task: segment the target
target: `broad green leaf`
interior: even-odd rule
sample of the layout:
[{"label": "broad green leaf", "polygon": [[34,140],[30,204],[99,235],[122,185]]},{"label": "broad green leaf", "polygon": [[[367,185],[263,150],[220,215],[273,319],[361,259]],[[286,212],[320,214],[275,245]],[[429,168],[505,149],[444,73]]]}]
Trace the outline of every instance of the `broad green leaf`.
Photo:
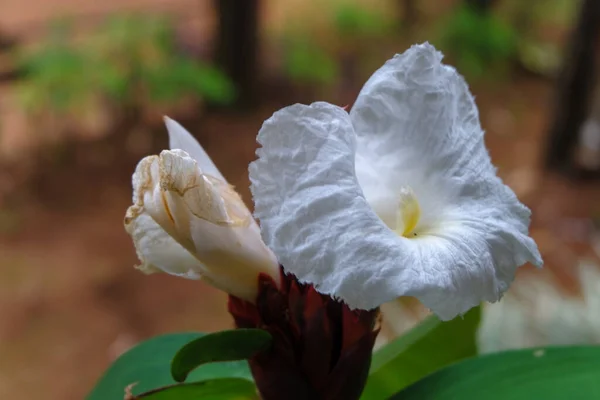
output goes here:
[{"label": "broad green leaf", "polygon": [[[203,336],[201,333],[179,333],[160,336],[148,340],[137,345],[119,357],[109,368],[97,383],[87,400],[119,400],[123,399],[125,389],[128,385],[137,383],[133,389],[133,393],[137,394],[160,387],[177,383],[171,378],[170,365],[173,358],[180,348],[191,341]],[[189,381],[200,381],[219,378],[242,378],[252,382],[252,377],[246,361],[237,361],[209,364],[201,367],[192,372],[189,377]]]},{"label": "broad green leaf", "polygon": [[155,400],[259,400],[254,384],[244,379],[234,378],[224,378],[194,383],[190,383],[174,385],[150,391],[136,396],[132,399]]},{"label": "broad green leaf", "polygon": [[480,308],[471,309],[463,318],[458,317],[448,322],[441,322],[437,317],[433,316],[426,319],[410,331],[380,349],[374,354],[369,376],[362,399],[382,400],[433,372],[456,361],[477,355],[476,340],[476,332],[480,318]]},{"label": "broad green leaf", "polygon": [[556,400],[572,399],[577,400],[600,399],[600,347],[583,346],[581,347],[560,347],[511,351],[487,355],[461,362],[443,369],[409,387],[392,397],[391,400],[447,400],[454,399],[467,400],[471,399],[500,400],[529,400],[533,399]]},{"label": "broad green leaf", "polygon": [[179,382],[183,382],[191,371],[203,364],[218,361],[227,361],[244,360],[252,356],[270,345],[272,338],[270,334],[266,331],[261,329],[235,329],[208,334],[189,342],[178,351],[171,364],[171,373],[174,379]]}]

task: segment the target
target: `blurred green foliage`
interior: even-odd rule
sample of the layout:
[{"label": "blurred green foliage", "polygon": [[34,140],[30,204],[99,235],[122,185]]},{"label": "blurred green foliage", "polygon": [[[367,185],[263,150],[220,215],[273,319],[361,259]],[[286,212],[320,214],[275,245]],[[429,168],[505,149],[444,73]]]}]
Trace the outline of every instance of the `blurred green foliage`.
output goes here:
[{"label": "blurred green foliage", "polygon": [[231,82],[223,73],[211,65],[190,58],[178,51],[174,27],[166,18],[143,15],[115,15],[95,29],[92,34],[77,40],[71,25],[64,21],[54,26],[44,43],[32,50],[20,54],[19,64],[26,72],[26,77],[19,88],[21,102],[27,111],[34,112],[50,111],[61,114],[77,112],[81,108],[108,101],[116,107],[131,106],[160,105],[174,102],[182,98],[192,97],[218,103],[229,103],[234,99],[235,91]]},{"label": "blurred green foliage", "polygon": [[298,83],[307,84],[330,84],[335,82],[338,71],[338,65],[333,55],[309,37],[295,36],[291,36],[286,41],[284,55],[284,70],[287,76]]},{"label": "blurred green foliage", "polygon": [[363,5],[353,2],[343,2],[336,7],[333,11],[333,16],[334,26],[338,35],[350,37],[354,36],[373,37],[386,33],[393,23],[384,17],[386,16],[377,10],[368,9]]},{"label": "blurred green foliage", "polygon": [[530,7],[533,14],[534,19],[538,21],[547,22],[557,24],[563,24],[567,25],[572,23],[575,19],[577,13],[581,5],[581,0],[537,0],[526,2],[519,0],[511,0],[511,2],[515,4],[516,7]]},{"label": "blurred green foliage", "polygon": [[533,72],[550,77],[554,76],[558,71],[562,61],[560,48],[554,43],[550,43],[537,40],[534,38],[523,38],[519,43],[518,49],[520,61],[524,67]]},{"label": "blurred green foliage", "polygon": [[555,75],[561,65],[563,41],[575,22],[577,12],[580,8],[581,0],[533,0],[526,2],[519,0],[503,0],[497,12],[512,21],[517,30],[519,38],[518,43],[518,57],[521,64],[527,69],[533,72],[550,77]]},{"label": "blurred green foliage", "polygon": [[26,110],[35,112],[45,108],[50,108],[60,112],[66,112],[72,108],[74,104],[88,101],[90,95],[94,91],[90,87],[91,81],[86,58],[83,53],[73,48],[68,42],[70,27],[67,21],[57,21],[52,27],[45,43],[33,52],[22,55],[19,61],[20,66],[27,72],[27,79],[19,87],[19,99]]},{"label": "blurred green foliage", "polygon": [[[291,24],[284,36],[283,66],[285,74],[293,80],[302,84],[315,85],[330,85],[336,83],[345,61],[342,56],[347,55],[350,51],[361,51],[388,33],[394,22],[383,13],[353,1],[348,0],[340,2],[336,2],[323,7],[326,17],[326,28],[318,31],[313,24]],[[295,20],[310,20],[311,17],[300,18],[294,15]]]},{"label": "blurred green foliage", "polygon": [[517,37],[515,29],[509,24],[496,16],[491,12],[478,12],[466,5],[460,5],[443,25],[441,31],[439,47],[449,54],[463,73],[473,78],[493,75],[497,76],[502,74],[516,55],[517,47]]}]

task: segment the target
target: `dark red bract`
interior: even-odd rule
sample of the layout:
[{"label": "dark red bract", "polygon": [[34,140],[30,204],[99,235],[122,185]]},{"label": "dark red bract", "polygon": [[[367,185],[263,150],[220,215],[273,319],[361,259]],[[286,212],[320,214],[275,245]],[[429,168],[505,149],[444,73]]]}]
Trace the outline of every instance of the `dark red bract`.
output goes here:
[{"label": "dark red bract", "polygon": [[350,310],[346,305],[327,296],[319,294],[312,285],[300,284],[293,275],[286,275],[282,272],[280,289],[270,277],[262,274],[259,278],[259,294],[255,305],[230,295],[228,308],[238,328],[263,328],[273,335],[273,344],[269,350],[260,353],[248,361],[258,388],[264,400],[307,400],[351,400],[358,399],[364,388],[370,365],[373,346],[379,330],[377,326],[379,311]]}]

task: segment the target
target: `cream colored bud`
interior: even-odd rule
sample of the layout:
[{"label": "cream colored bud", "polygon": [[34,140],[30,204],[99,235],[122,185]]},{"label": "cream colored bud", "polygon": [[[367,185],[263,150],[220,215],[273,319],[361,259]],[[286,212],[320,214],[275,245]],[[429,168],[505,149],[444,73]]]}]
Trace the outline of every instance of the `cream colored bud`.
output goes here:
[{"label": "cream colored bud", "polygon": [[[142,263],[138,268],[147,273],[163,272],[192,279],[201,278],[216,287],[241,298],[251,301],[255,300],[258,288],[258,275],[265,272],[279,282],[279,266],[275,257],[262,241],[258,225],[234,188],[227,183],[195,139],[177,123],[166,119],[172,144],[187,149],[163,150],[159,156],[149,156],[140,161],[133,176],[133,205],[126,211],[125,228],[133,239],[139,257]],[[190,155],[202,158],[197,160]]]}]

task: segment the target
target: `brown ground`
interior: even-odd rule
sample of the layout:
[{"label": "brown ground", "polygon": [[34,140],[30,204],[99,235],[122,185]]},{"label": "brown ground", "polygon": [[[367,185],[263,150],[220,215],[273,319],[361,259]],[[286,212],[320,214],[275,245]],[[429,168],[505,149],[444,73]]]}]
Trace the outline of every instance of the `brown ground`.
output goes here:
[{"label": "brown ground", "polygon": [[[28,192],[17,196],[18,202],[0,208],[0,399],[20,400],[43,398],[48,400],[81,399],[115,356],[140,339],[168,331],[213,330],[228,327],[231,322],[225,311],[225,296],[201,283],[160,275],[144,276],[130,268],[136,261],[133,247],[122,226],[122,217],[130,201],[130,177],[137,159],[130,158],[108,166],[62,165],[42,172]],[[488,132],[487,141],[500,173],[534,212],[533,236],[537,239],[549,269],[563,285],[566,293],[577,293],[573,268],[581,255],[591,255],[589,217],[599,214],[600,187],[553,176],[545,176],[538,167],[542,149],[550,90],[549,83],[522,77],[503,87],[475,87],[483,125]],[[191,128],[226,176],[248,201],[246,166],[253,159],[254,137],[261,123],[276,107],[269,106],[251,116],[208,116],[201,125]],[[3,0],[0,24],[19,32],[19,26],[43,19],[56,12],[56,2],[61,2],[60,10],[76,5],[89,11],[105,7],[93,0],[39,0],[34,8],[27,1]],[[166,7],[166,1],[120,0],[120,7],[159,3]]]}]

